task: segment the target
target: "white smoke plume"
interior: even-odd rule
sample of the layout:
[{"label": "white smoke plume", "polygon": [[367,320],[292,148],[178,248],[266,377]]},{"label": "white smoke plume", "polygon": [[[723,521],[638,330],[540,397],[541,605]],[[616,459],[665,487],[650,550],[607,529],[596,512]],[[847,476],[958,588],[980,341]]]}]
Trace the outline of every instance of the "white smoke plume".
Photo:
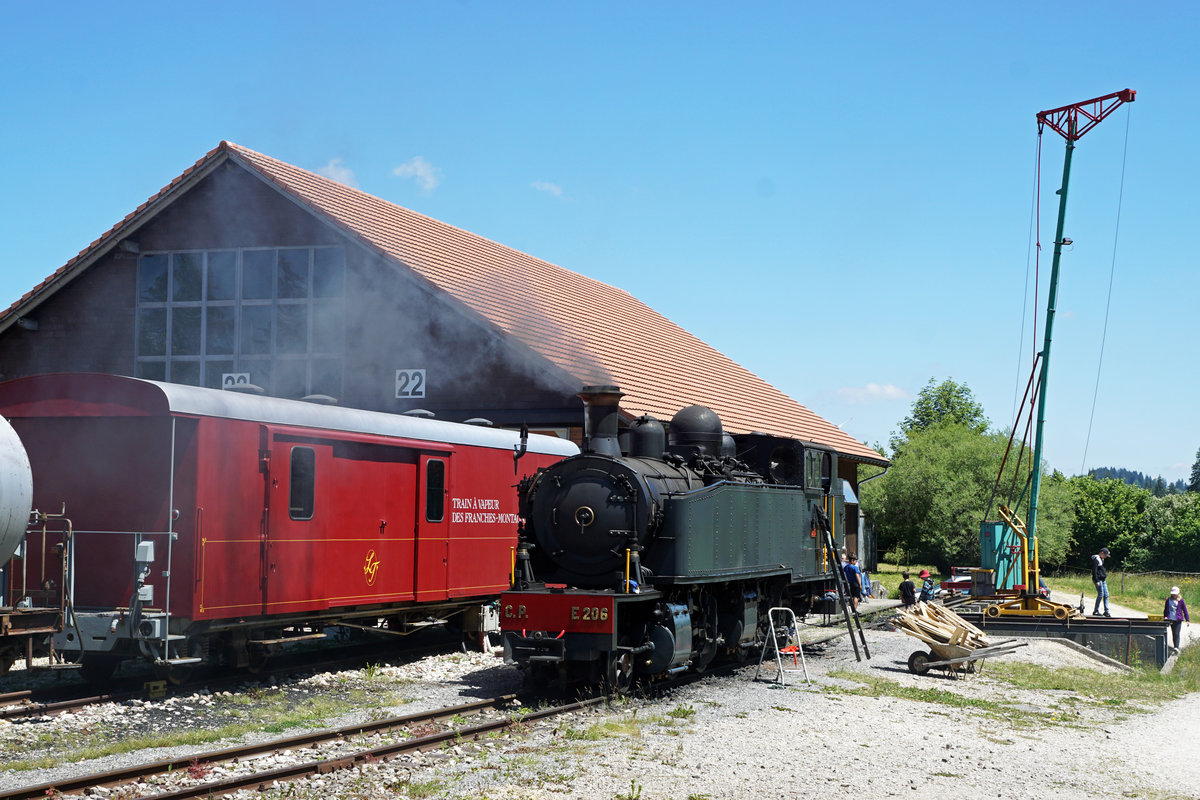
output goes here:
[{"label": "white smoke plume", "polygon": [[414,180],[424,193],[430,192],[439,185],[442,179],[441,170],[431,164],[419,155],[393,169],[392,174],[395,176]]},{"label": "white smoke plume", "polygon": [[562,197],[564,189],[556,184],[549,182],[538,180],[532,182],[531,185],[535,190],[548,193],[555,197]]},{"label": "white smoke plume", "polygon": [[352,188],[360,188],[354,172],[343,164],[343,159],[339,157],[335,157],[329,161],[326,165],[317,169],[316,172],[320,175]]}]

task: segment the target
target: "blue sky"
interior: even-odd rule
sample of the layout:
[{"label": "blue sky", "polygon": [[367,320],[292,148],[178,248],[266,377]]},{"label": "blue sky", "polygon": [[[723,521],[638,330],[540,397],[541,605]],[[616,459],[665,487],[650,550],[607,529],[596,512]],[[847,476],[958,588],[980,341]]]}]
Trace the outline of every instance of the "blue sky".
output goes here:
[{"label": "blue sky", "polygon": [[[1139,96],[1081,139],[1073,163],[1066,232],[1075,242],[1066,254],[1052,349],[1045,458],[1065,474],[1112,464],[1174,479],[1187,476],[1200,444],[1196,248],[1187,232],[1196,214],[1200,7],[1190,3],[560,3],[19,3],[4,0],[7,39],[0,59],[3,256],[0,260],[0,304],[8,305],[224,139],[351,183],[370,193],[627,290],[862,441],[885,443],[929,378],[967,383],[996,427],[1008,426],[1033,353],[1030,230],[1037,137],[1035,112],[1132,87]],[[1064,142],[1049,131],[1043,138],[1041,319],[1043,315]],[[1102,365],[1100,355],[1111,273],[1113,286]]]}]

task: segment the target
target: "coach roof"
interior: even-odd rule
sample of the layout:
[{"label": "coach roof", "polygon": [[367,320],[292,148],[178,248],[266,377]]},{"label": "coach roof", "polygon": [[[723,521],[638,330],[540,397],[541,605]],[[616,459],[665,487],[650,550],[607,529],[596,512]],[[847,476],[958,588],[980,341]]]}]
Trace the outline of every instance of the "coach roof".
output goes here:
[{"label": "coach roof", "polygon": [[[58,373],[22,378],[0,384],[0,413],[8,417],[111,416],[155,416],[176,415],[217,418],[309,428],[513,451],[520,441],[517,431],[312,403],[301,401],[109,375],[81,373]],[[579,452],[574,443],[551,436],[530,434],[527,447],[531,452],[568,457]]]}]

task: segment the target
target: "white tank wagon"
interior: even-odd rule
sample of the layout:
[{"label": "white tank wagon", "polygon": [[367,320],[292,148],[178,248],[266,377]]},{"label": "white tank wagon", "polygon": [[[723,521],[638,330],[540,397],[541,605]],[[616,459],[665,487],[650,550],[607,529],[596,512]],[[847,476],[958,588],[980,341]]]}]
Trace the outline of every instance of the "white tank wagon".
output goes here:
[{"label": "white tank wagon", "polygon": [[0,674],[5,673],[19,657],[24,657],[30,666],[36,653],[42,653],[49,644],[51,635],[61,629],[62,611],[58,608],[39,608],[29,599],[21,595],[20,567],[21,546],[25,539],[32,509],[33,487],[31,465],[24,447],[17,433],[6,419],[0,415]]},{"label": "white tank wagon", "polygon": [[30,516],[32,500],[32,473],[30,463],[21,441],[11,424],[4,418],[0,416],[0,562],[8,562],[17,550],[24,538]]}]

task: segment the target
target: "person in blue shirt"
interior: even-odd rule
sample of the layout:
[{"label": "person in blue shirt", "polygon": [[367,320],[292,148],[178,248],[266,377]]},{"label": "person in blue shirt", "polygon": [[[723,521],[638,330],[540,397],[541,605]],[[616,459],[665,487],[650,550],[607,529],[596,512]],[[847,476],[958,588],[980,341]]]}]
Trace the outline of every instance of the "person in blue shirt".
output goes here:
[{"label": "person in blue shirt", "polygon": [[843,565],[843,569],[849,589],[852,610],[856,612],[858,604],[863,592],[862,583],[862,574],[860,569],[857,565],[857,556],[853,553],[847,554],[847,563]]},{"label": "person in blue shirt", "polygon": [[918,576],[923,582],[919,597],[919,601],[924,602],[932,602],[935,595],[935,582],[928,570],[922,569]]}]

